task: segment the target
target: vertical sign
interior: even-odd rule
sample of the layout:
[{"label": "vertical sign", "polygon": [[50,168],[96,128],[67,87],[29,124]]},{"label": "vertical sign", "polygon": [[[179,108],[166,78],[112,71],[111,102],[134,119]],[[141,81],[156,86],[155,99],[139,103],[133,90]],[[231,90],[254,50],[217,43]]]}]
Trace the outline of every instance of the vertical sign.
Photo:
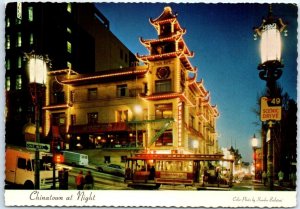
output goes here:
[{"label": "vertical sign", "polygon": [[22,18],[22,3],[21,2],[17,2],[17,18],[21,20]]}]

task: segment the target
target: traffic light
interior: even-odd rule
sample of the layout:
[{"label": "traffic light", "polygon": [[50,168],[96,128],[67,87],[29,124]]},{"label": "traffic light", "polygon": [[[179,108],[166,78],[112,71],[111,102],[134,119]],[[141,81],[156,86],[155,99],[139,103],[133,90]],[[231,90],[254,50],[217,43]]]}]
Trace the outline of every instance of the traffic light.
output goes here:
[{"label": "traffic light", "polygon": [[62,151],[64,147],[64,142],[59,140],[52,140],[51,145],[52,143],[52,152],[54,152],[58,153]]},{"label": "traffic light", "polygon": [[57,163],[63,163],[64,162],[64,158],[62,154],[56,154],[52,157],[54,158],[54,162]]}]

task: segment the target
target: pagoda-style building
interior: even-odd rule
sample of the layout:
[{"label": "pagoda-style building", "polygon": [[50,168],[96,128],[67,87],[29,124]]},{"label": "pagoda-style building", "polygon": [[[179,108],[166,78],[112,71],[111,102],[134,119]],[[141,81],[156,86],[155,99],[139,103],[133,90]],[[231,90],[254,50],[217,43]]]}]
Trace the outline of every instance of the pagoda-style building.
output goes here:
[{"label": "pagoda-style building", "polygon": [[[187,153],[214,154],[218,152],[218,143],[216,135],[216,120],[219,115],[218,109],[210,104],[210,95],[204,86],[203,80],[197,81],[197,69],[191,65],[189,58],[195,56],[188,48],[183,38],[186,30],[182,28],[177,20],[177,15],[173,14],[170,7],[165,7],[161,15],[155,19],[150,19],[150,23],[157,31],[158,39],[145,40],[141,38],[141,43],[149,50],[149,55],[136,55],[143,65],[127,68],[122,68],[96,72],[91,74],[79,74],[70,69],[66,69],[49,72],[49,76],[46,97],[46,105],[43,109],[45,113],[44,128],[44,134],[50,136],[61,136],[69,149],[84,149],[91,148],[100,150],[106,160],[111,157],[110,161],[118,162],[134,152],[163,153]],[[48,134],[53,130],[59,130],[59,133]]]}]

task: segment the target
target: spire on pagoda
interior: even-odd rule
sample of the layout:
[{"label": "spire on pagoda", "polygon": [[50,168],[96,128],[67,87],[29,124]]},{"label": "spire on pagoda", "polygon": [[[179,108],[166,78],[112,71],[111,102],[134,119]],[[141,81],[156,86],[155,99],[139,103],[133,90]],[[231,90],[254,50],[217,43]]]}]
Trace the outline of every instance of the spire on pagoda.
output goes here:
[{"label": "spire on pagoda", "polygon": [[189,50],[183,38],[183,36],[187,31],[181,27],[177,19],[177,14],[173,14],[171,7],[165,7],[161,15],[155,19],[151,18],[149,20],[151,24],[157,30],[158,38],[156,39],[152,39],[146,40],[140,37],[140,42],[146,47],[149,52],[149,55],[142,55],[136,54],[137,58],[143,62],[147,63],[150,61],[154,61],[164,59],[175,58],[179,58],[187,70],[194,72],[197,70],[190,64],[189,58],[193,57],[194,53]]}]

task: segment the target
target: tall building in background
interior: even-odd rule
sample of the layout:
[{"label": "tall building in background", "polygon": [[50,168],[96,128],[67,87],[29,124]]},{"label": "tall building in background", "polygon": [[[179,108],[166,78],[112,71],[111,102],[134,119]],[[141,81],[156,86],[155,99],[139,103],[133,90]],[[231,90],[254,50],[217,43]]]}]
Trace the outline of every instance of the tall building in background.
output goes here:
[{"label": "tall building in background", "polygon": [[[34,51],[38,55],[48,55],[52,62],[52,66],[51,70],[64,69],[73,69],[80,73],[90,73],[114,68],[127,67],[136,62],[136,58],[121,41],[116,38],[109,29],[109,22],[101,12],[91,3],[38,3],[16,2],[6,4],[5,30],[6,72],[5,78],[6,98],[6,143],[20,144],[24,143],[24,129],[29,122],[34,122],[33,118],[34,112],[28,85],[28,78],[24,53],[28,53]],[[61,100],[66,95],[56,94],[57,100]]]}]

